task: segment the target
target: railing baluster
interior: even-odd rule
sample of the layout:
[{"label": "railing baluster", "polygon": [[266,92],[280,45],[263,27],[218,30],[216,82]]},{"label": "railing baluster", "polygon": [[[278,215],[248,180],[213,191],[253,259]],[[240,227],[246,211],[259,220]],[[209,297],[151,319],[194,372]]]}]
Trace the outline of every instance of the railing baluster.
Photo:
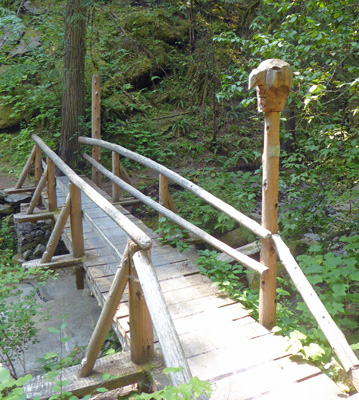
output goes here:
[{"label": "railing baluster", "polygon": [[41,194],[41,193],[46,184],[47,179],[48,167],[46,167],[44,172],[41,178],[38,183],[35,191],[33,195],[28,209],[27,212],[28,215],[32,214],[36,206],[39,202]]},{"label": "railing baluster", "polygon": [[41,263],[47,263],[51,261],[52,256],[53,256],[67,220],[70,214],[70,208],[71,198],[69,193],[66,199],[66,201],[62,209],[54,227],[51,234],[47,244],[46,249],[41,259]]},{"label": "railing baluster", "polygon": [[129,299],[130,332],[131,342],[131,358],[134,363],[139,365],[147,363],[154,357],[154,348],[153,327],[152,322],[141,287],[136,270],[131,259],[130,259]]},{"label": "railing baluster", "polygon": [[15,186],[15,189],[17,189],[21,188],[25,180],[27,175],[29,172],[31,168],[31,166],[34,161],[36,154],[37,145],[35,144],[27,161],[18,180],[18,181]]},{"label": "railing baluster", "polygon": [[[83,233],[82,218],[81,195],[81,191],[74,183],[69,183],[69,192],[71,197],[70,218],[71,229],[72,249],[72,254],[74,258],[81,257],[84,253],[84,242]],[[76,268],[76,285],[77,289],[83,289],[84,287],[83,269],[81,265]]]},{"label": "railing baluster", "polygon": [[[113,151],[112,154],[112,172],[115,176],[119,177],[120,167],[119,154]],[[112,182],[112,198],[113,202],[118,202],[120,197],[120,189],[118,185],[116,183]]]},{"label": "railing baluster", "polygon": [[78,377],[85,377],[90,375],[104,341],[113,321],[116,312],[126,286],[129,278],[129,259],[131,251],[133,251],[134,245],[133,241],[128,241],[127,245],[113,281],[106,301],[102,310],[98,321],[92,335],[79,371]]},{"label": "railing baluster", "polygon": [[41,154],[41,150],[40,146],[36,145],[35,153],[34,166],[34,173],[35,185],[36,187],[41,178],[42,174],[42,167]]},{"label": "railing baluster", "polygon": [[53,211],[56,210],[57,206],[56,183],[55,172],[55,166],[51,159],[47,157],[47,181],[48,201],[48,205],[49,211]]},{"label": "railing baluster", "polygon": [[[101,98],[100,77],[98,74],[94,74],[92,78],[92,138],[101,139],[101,123],[100,119],[101,113]],[[100,172],[96,168],[92,167],[92,180],[98,187],[102,188],[102,176]],[[98,146],[92,146],[92,156],[96,161],[101,162],[101,148]]]}]

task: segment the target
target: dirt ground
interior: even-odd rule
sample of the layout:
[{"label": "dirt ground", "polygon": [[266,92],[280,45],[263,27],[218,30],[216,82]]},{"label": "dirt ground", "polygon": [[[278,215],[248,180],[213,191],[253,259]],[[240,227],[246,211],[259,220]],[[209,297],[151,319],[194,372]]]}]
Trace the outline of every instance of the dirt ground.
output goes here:
[{"label": "dirt ground", "polygon": [[17,177],[13,174],[7,173],[0,171],[0,189],[4,189],[9,188],[15,186],[16,182],[17,182]]}]

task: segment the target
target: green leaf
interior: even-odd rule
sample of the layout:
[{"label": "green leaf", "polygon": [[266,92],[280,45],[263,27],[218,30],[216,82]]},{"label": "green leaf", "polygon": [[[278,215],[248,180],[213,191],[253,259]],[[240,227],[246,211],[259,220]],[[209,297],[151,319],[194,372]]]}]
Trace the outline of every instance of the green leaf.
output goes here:
[{"label": "green leaf", "polygon": [[102,376],[102,380],[106,381],[107,380],[111,378],[111,375],[108,373],[104,373]]},{"label": "green leaf", "polygon": [[104,388],[97,388],[96,391],[100,393],[104,393],[108,391],[108,389]]},{"label": "green leaf", "polygon": [[167,375],[168,377],[170,373],[177,373],[182,371],[183,369],[183,367],[168,367],[163,370],[163,373]]},{"label": "green leaf", "polygon": [[11,378],[10,373],[6,368],[0,367],[0,381],[3,385],[4,384],[10,381]]},{"label": "green leaf", "polygon": [[55,333],[59,334],[60,332],[57,328],[53,327],[49,327],[48,330],[50,333]]},{"label": "green leaf", "polygon": [[303,350],[306,358],[307,359],[315,361],[319,360],[325,353],[325,352],[318,344],[314,343],[310,343],[310,345],[308,346],[304,346]]}]

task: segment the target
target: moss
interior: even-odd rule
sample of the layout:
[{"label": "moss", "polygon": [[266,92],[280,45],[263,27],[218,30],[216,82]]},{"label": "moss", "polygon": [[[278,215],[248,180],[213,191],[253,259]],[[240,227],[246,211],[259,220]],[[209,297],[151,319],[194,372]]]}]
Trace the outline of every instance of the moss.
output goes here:
[{"label": "moss", "polygon": [[138,38],[148,38],[160,40],[168,44],[173,45],[177,43],[188,43],[189,37],[188,35],[190,27],[189,22],[175,18],[174,19],[163,10],[156,10],[155,12],[147,11],[141,9],[129,16],[126,22],[125,26],[127,30],[131,31],[134,36]]},{"label": "moss", "polygon": [[0,130],[9,128],[13,128],[19,125],[21,120],[22,120],[22,115],[17,113],[16,114],[16,110],[13,105],[7,104],[1,104],[2,102],[1,96],[0,94]]}]

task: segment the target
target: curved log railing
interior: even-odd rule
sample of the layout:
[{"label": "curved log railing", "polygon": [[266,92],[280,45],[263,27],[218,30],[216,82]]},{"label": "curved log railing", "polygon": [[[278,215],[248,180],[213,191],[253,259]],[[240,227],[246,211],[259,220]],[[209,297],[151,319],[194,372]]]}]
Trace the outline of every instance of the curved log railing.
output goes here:
[{"label": "curved log railing", "polygon": [[[122,147],[99,139],[79,137],[80,143],[96,146],[107,149],[129,158],[151,168],[185,188],[196,194],[201,198],[225,213],[263,239],[271,241],[279,258],[284,265],[299,292],[303,298],[345,370],[348,374],[357,390],[359,390],[359,361],[342,333],[334,322],[291,254],[289,249],[278,234],[273,235],[257,223],[198,186],[165,167],[147,158]],[[166,217],[194,234],[203,240],[265,277],[267,272],[267,268],[256,262],[248,262],[247,257],[214,238],[165,207],[146,196],[108,170],[85,153],[84,158],[101,173],[121,188],[151,207]],[[257,264],[263,266],[260,269]]]},{"label": "curved log railing", "polygon": [[[69,193],[51,234],[44,254],[39,265],[55,267],[78,264],[84,252],[81,209],[81,191],[87,195],[92,201],[117,223],[120,228],[128,234],[129,240],[111,287],[110,292],[102,311],[90,341],[79,371],[79,377],[86,377],[91,373],[102,345],[109,330],[125,288],[129,282],[131,353],[132,361],[137,364],[145,364],[153,358],[154,351],[153,336],[153,327],[155,328],[164,359],[167,367],[182,367],[182,371],[170,374],[170,378],[173,385],[189,382],[191,374],[165,301],[151,261],[150,250],[153,241],[138,227],[92,187],[81,178],[70,168],[37,136],[33,134],[32,138],[36,144],[23,171],[16,187],[20,189],[31,166],[37,156],[40,162],[35,163],[35,171],[41,168],[41,150],[47,155],[47,165],[42,173],[37,173],[37,186],[35,190],[26,215],[22,217],[22,222],[51,217],[51,213],[40,213],[34,214],[34,210],[40,199],[41,193],[47,182],[49,206],[54,211],[56,207],[56,193],[54,189],[54,165],[70,179]],[[72,259],[68,259],[64,262],[51,262],[56,246],[65,226],[68,217],[70,217],[72,244]]]}]

